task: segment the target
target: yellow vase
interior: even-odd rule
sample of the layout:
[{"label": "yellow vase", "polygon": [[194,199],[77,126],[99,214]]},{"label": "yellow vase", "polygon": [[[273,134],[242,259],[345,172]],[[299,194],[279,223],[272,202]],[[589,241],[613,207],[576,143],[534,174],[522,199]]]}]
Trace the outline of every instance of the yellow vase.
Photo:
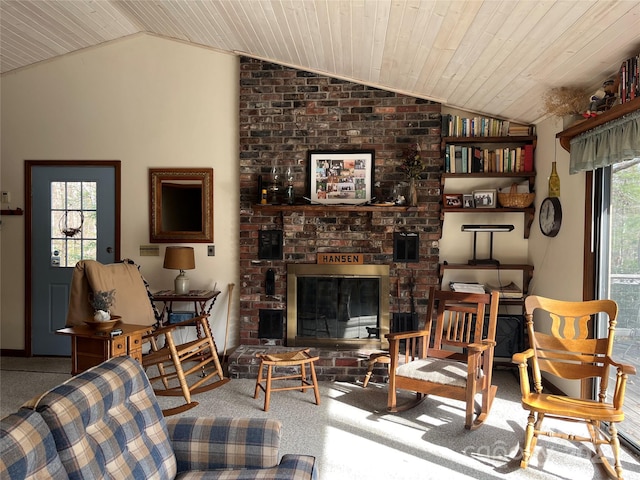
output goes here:
[{"label": "yellow vase", "polygon": [[548,195],[550,197],[560,197],[560,179],[557,173],[556,165],[556,161],[552,161],[552,170],[549,179],[548,190],[549,188]]}]

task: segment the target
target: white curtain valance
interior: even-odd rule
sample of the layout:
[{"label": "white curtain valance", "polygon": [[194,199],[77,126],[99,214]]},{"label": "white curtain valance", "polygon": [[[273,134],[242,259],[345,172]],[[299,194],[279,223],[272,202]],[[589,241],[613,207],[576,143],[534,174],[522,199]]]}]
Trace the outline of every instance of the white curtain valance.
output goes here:
[{"label": "white curtain valance", "polygon": [[592,170],[635,158],[640,158],[640,109],[625,116],[597,127],[573,138],[570,142],[570,174],[588,170]]}]

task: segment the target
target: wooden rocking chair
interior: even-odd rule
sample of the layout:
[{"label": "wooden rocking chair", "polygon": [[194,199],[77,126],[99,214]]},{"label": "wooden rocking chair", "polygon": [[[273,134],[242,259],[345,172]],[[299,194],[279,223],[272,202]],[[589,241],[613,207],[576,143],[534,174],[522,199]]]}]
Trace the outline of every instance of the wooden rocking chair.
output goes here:
[{"label": "wooden rocking chair", "polygon": [[[224,378],[222,369],[206,315],[187,320],[185,322],[163,326],[161,313],[157,311],[147,283],[136,264],[129,260],[112,264],[104,264],[91,260],[82,260],[74,268],[67,320],[67,326],[82,325],[85,319],[90,318],[92,311],[88,300],[90,292],[114,290],[116,299],[112,313],[121,317],[123,322],[150,326],[152,333],[144,337],[144,341],[150,343],[150,351],[142,356],[142,363],[145,368],[156,367],[158,374],[152,369],[147,372],[157,395],[184,396],[185,404],[162,411],[167,416],[182,412],[196,406],[198,402],[192,401],[191,396],[220,386],[228,382],[229,378]],[[182,344],[176,342],[174,336],[177,327],[192,325],[197,327],[198,339]],[[196,378],[196,372],[200,377]]]},{"label": "wooden rocking chair", "polygon": [[[521,464],[522,469],[527,467],[539,436],[543,435],[562,438],[577,442],[591,442],[607,473],[612,478],[621,479],[620,449],[616,424],[624,419],[623,406],[627,376],[636,373],[634,366],[617,363],[611,358],[618,307],[613,300],[599,300],[580,302],[561,301],[535,296],[530,296],[525,299],[526,323],[531,348],[513,356],[513,362],[519,366],[523,408],[529,412]],[[598,399],[580,398],[543,392],[541,372],[546,372],[562,379],[579,380],[593,379]],[[588,437],[541,430],[543,418],[552,418],[573,422],[585,423],[589,433]],[[599,314],[606,314],[608,318],[608,337],[599,339],[589,338],[594,328],[594,319]],[[607,395],[610,366],[617,370],[615,385],[607,402]],[[614,461],[613,468],[601,448],[604,443],[610,445]],[[601,422],[608,423],[608,434],[601,429]],[[532,371],[534,391],[531,391],[529,369]],[[537,328],[540,324],[548,326],[544,330]]]},{"label": "wooden rocking chair", "polygon": [[[150,352],[143,356],[142,363],[156,394],[162,396],[184,396],[186,404],[163,410],[163,415],[168,416],[183,412],[197,406],[198,402],[192,401],[191,395],[205,392],[226,384],[230,379],[224,377],[223,371],[207,319],[208,315],[202,315],[192,319],[158,328],[144,338],[150,342],[151,348]],[[196,326],[200,335],[194,340],[180,344],[175,342],[174,337],[175,329],[181,326]],[[156,366],[157,374],[150,368]],[[163,340],[165,345],[160,346]]]},{"label": "wooden rocking chair", "polygon": [[[388,410],[393,412],[402,411],[412,407],[424,400],[428,394],[465,401],[465,429],[475,429],[482,425],[490,411],[497,389],[492,383],[493,358],[499,297],[497,291],[490,294],[471,294],[431,289],[429,293],[429,318],[423,330],[419,331],[387,334],[391,362],[389,373]],[[416,400],[404,406],[397,406],[396,391],[399,389],[416,392]],[[405,354],[399,355],[401,340],[406,341]],[[435,303],[437,311],[434,323],[432,317]],[[485,311],[488,306],[489,312],[485,323]],[[476,395],[481,395],[480,403],[476,402]]]}]

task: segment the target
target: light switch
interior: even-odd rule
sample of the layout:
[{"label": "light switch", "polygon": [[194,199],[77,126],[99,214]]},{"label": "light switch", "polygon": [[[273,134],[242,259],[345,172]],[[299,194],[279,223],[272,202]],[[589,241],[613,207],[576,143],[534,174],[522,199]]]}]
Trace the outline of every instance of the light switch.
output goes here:
[{"label": "light switch", "polygon": [[11,196],[10,192],[6,191],[2,191],[1,194],[1,203],[3,203],[7,204],[11,202]]}]

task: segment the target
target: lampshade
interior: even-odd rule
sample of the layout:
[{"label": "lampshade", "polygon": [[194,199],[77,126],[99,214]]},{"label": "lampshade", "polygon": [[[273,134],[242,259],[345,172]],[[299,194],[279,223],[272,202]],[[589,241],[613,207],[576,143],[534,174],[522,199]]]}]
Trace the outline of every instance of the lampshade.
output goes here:
[{"label": "lampshade", "polygon": [[195,260],[193,247],[168,246],[165,251],[164,262],[163,267],[167,269],[184,270],[195,269]]}]

